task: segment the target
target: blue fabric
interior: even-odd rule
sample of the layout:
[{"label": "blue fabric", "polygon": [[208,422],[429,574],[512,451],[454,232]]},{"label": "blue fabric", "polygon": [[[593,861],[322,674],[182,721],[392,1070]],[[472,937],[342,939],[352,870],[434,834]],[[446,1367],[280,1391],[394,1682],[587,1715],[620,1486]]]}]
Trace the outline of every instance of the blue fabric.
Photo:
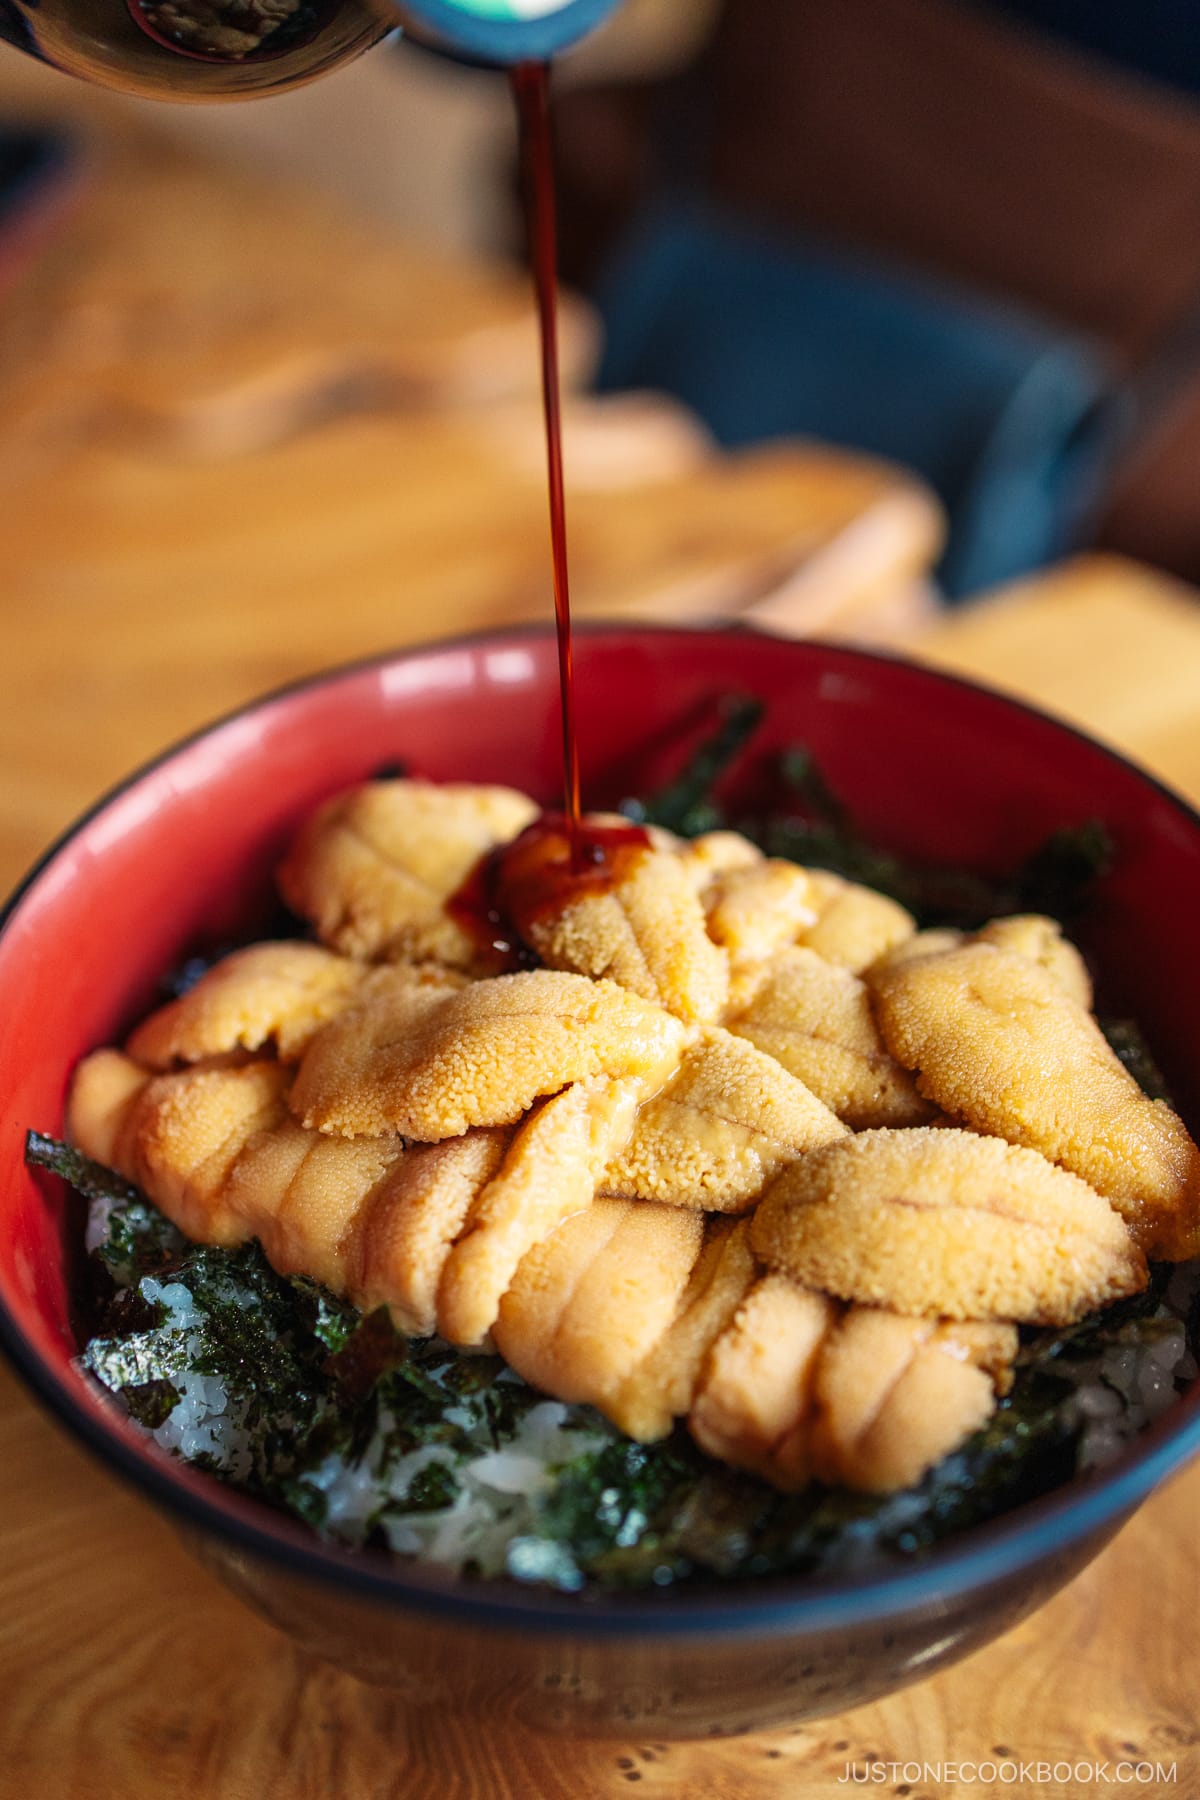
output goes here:
[{"label": "blue fabric", "polygon": [[599,383],[605,389],[652,387],[674,394],[700,414],[722,444],[733,447],[782,435],[807,435],[891,458],[917,471],[935,488],[950,512],[950,540],[938,575],[951,598],[1016,576],[1063,553],[1095,498],[1115,424],[1101,360],[1088,345],[1013,313],[995,311],[960,294],[761,232],[689,205],[644,220],[609,268],[597,296],[608,334]]}]

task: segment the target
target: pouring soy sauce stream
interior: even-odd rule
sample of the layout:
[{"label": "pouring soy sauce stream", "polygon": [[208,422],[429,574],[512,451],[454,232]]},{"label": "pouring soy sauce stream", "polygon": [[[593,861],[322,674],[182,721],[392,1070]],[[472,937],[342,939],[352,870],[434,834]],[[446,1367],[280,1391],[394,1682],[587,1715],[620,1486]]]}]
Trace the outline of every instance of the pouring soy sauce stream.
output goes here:
[{"label": "pouring soy sauce stream", "polygon": [[634,823],[584,823],[582,815],[562,448],[561,395],[558,351],[556,225],[548,63],[528,62],[515,66],[510,77],[520,129],[528,240],[539,326],[553,580],[560,692],[564,812],[546,812],[515,839],[484,858],[449,904],[449,911],[503,967],[519,967],[527,959],[524,944],[530,923],[543,911],[584,893],[609,887],[630,854],[649,844],[648,834]]},{"label": "pouring soy sauce stream", "polygon": [[484,858],[448,905],[453,916],[479,940],[481,950],[509,968],[522,966],[530,924],[546,909],[556,909],[587,892],[608,889],[631,857],[649,844],[649,834],[639,825],[614,822],[584,822],[582,814],[562,450],[561,395],[558,352],[556,226],[548,63],[531,61],[515,66],[510,77],[519,119],[529,248],[539,325],[562,737],[564,812],[546,812],[515,839]]},{"label": "pouring soy sauce stream", "polygon": [[554,597],[558,653],[563,754],[564,806],[572,870],[579,871],[583,862],[578,741],[575,711],[574,676],[562,450],[561,403],[557,324],[557,252],[552,140],[549,107],[549,65],[531,62],[518,65],[510,76],[521,130],[530,258],[533,271],[540,334]]}]

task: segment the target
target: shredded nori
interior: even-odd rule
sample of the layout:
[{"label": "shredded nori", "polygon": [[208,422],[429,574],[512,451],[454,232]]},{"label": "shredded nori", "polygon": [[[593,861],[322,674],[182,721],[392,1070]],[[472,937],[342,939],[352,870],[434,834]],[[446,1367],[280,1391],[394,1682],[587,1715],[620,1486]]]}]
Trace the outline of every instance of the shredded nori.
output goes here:
[{"label": "shredded nori", "polygon": [[147,1429],[153,1431],[165,1423],[181,1398],[180,1390],[173,1382],[165,1378],[155,1378],[139,1384],[130,1382],[123,1385],[121,1392],[132,1417]]},{"label": "shredded nori", "polygon": [[37,1131],[29,1130],[26,1135],[24,1154],[26,1164],[31,1167],[42,1168],[59,1177],[87,1200],[110,1200],[114,1202],[136,1202],[140,1197],[138,1189],[119,1175],[67,1144]]},{"label": "shredded nori", "polygon": [[1099,1022],[1108,1042],[1118,1059],[1150,1099],[1170,1101],[1171,1096],[1165,1079],[1138,1025],[1133,1020],[1116,1018],[1102,1018]]},{"label": "shredded nori", "polygon": [[749,747],[766,710],[759,700],[735,695],[719,702],[717,723],[671,782],[647,798],[622,802],[622,811],[636,820],[666,827],[685,837],[720,828],[738,829],[770,855],[829,870],[891,896],[912,912],[919,926],[952,926],[974,930],[993,917],[1039,911],[1065,922],[1078,914],[1112,861],[1113,845],[1108,829],[1097,818],[1080,821],[1055,830],[1010,876],[996,880],[968,870],[917,863],[867,841],[809,749],[796,743],[775,756],[760,799],[751,807],[719,799],[717,793]]},{"label": "shredded nori", "polygon": [[729,696],[718,703],[718,723],[695,751],[676,778],[651,798],[625,800],[620,810],[637,822],[654,824],[685,837],[693,837],[727,824],[724,812],[715,797],[715,789],[741,756],[766,712],[762,702],[745,696]]}]

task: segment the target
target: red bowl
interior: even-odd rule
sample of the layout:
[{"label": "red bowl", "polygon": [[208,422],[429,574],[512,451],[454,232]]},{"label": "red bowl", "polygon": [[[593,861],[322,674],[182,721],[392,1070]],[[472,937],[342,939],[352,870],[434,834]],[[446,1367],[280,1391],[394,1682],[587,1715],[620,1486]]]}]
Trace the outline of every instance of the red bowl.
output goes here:
[{"label": "red bowl", "polygon": [[[322,798],[397,761],[435,779],[506,781],[553,803],[560,769],[555,648],[547,633],[519,631],[428,648],[336,672],[262,700],[173,750],[106,798],[52,849],[10,903],[0,935],[0,1090],[6,1095],[5,1152],[0,1168],[0,1339],[17,1367],[63,1425],[175,1520],[199,1556],[311,1649],[431,1705],[493,1707],[548,1728],[685,1735],[746,1730],[854,1705],[946,1663],[1019,1619],[1083,1565],[1160,1479],[1200,1447],[1200,1396],[1195,1392],[1137,1440],[1120,1463],[966,1534],[913,1566],[843,1582],[777,1579],[705,1591],[577,1598],[459,1580],[328,1547],[296,1523],[161,1455],[77,1371],[72,1295],[80,1258],[80,1217],[60,1185],[23,1167],[24,1129],[60,1129],[68,1074],[84,1051],[118,1037],[153,1001],[158,976],[197,943],[241,933],[271,912],[271,870],[298,821]],[[911,856],[1003,874],[1055,829],[1099,815],[1112,831],[1117,855],[1079,934],[1098,974],[1101,1008],[1138,1017],[1193,1130],[1200,1119],[1200,1072],[1194,1052],[1200,973],[1192,939],[1200,908],[1200,817],[1148,776],[1069,728],[999,696],[897,659],[751,634],[619,628],[582,631],[577,649],[585,802],[599,808],[664,781],[711,722],[714,700],[730,690],[758,695],[769,708],[758,751],[803,739],[870,838]]]}]

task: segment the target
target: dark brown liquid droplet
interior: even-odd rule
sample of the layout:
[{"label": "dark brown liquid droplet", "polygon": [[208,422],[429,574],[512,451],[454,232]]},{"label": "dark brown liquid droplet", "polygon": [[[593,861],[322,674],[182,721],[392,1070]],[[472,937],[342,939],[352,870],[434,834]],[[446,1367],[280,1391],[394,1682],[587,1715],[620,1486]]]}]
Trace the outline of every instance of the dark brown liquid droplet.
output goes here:
[{"label": "dark brown liquid droplet", "polygon": [[526,941],[540,918],[560,911],[581,896],[606,892],[628,867],[628,859],[651,847],[651,840],[642,826],[580,819],[573,835],[566,815],[548,811],[509,844],[498,847],[479,862],[447,906],[452,917],[475,936],[481,947],[503,958],[511,970],[538,962]]}]

